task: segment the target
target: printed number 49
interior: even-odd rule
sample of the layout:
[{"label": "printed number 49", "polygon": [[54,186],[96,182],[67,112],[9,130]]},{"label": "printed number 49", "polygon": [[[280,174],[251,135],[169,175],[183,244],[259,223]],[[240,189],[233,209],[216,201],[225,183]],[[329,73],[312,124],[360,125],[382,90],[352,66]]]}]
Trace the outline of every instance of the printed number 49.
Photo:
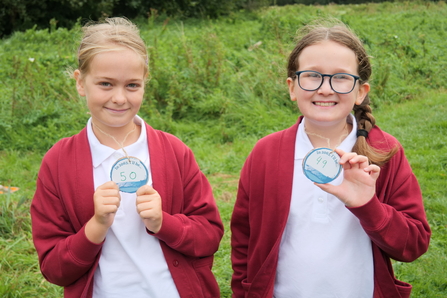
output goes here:
[{"label": "printed number 49", "polygon": [[321,163],[320,162],[321,160],[322,162],[322,166],[323,164],[322,168],[324,168],[327,163],[327,160],[324,160],[322,161],[322,157],[321,156],[317,158],[317,164]]}]

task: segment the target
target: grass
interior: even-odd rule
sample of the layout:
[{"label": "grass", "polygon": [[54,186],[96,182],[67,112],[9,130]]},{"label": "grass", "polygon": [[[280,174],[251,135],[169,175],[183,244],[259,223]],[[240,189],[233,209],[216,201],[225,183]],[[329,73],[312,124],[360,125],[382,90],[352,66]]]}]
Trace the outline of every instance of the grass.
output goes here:
[{"label": "grass", "polygon": [[[237,12],[228,17],[215,20],[137,20],[150,51],[152,76],[140,115],[155,127],[175,134],[191,147],[203,171],[211,182],[226,231],[215,259],[214,271],[220,285],[223,298],[230,297],[230,281],[231,275],[229,222],[236,194],[239,171],[255,142],[264,135],[291,126],[299,114],[289,99],[284,77],[286,57],[292,46],[295,29],[318,16],[333,16],[349,24],[362,39],[373,58],[372,98],[378,125],[401,141],[422,189],[428,219],[433,232],[429,251],[413,263],[393,262],[396,277],[414,285],[412,298],[447,297],[447,172],[447,123],[445,119],[447,92],[445,88],[447,60],[445,41],[447,37],[447,5],[443,2],[410,1],[394,3],[347,5],[273,7],[250,13]],[[64,72],[75,64],[74,54],[78,28],[70,30],[60,28],[51,32],[43,30],[30,30],[0,41],[0,137],[0,185],[21,187],[16,193],[0,195],[0,297],[62,297],[62,289],[45,281],[40,272],[31,237],[29,208],[41,159],[46,150],[60,138],[76,133],[85,125],[87,118],[85,104],[76,94],[74,83],[66,78]]]},{"label": "grass", "polygon": [[447,91],[441,89],[437,91],[419,95],[418,99],[411,101],[385,107],[376,113],[379,125],[399,139],[404,147],[413,170],[419,181],[422,191],[428,220],[433,232],[428,252],[413,263],[405,263],[395,262],[394,266],[397,277],[412,284],[414,288],[412,297],[447,297],[447,190],[446,186],[447,172],[447,121],[445,117],[447,110],[446,102],[447,96]]},{"label": "grass", "polygon": [[[447,90],[439,90],[420,95],[419,99],[382,107],[374,112],[379,126],[399,139],[406,150],[406,154],[420,183],[424,197],[427,216],[433,232],[429,251],[415,262],[409,263],[394,262],[395,273],[398,278],[414,285],[412,298],[447,297],[447,191],[445,187],[447,158],[447,123],[445,119]],[[39,271],[31,240],[28,208],[33,193],[34,183],[32,182],[39,165],[40,155],[30,153],[26,154],[4,151],[0,155],[0,177],[14,177],[14,185],[22,188],[18,191],[9,195],[0,195],[0,204],[2,237],[0,239],[0,297],[61,297],[61,289],[44,281]],[[209,174],[208,178],[213,187],[218,206],[225,225],[226,232],[216,255],[214,270],[222,291],[222,297],[230,297],[230,281],[231,275],[229,222],[237,188],[238,170],[230,174],[219,173]],[[244,144],[204,145],[202,149],[213,155],[202,153],[198,144],[191,143],[192,149],[198,152],[198,156],[207,156],[206,160],[199,157],[199,163],[204,164],[215,155],[222,161],[228,158],[245,159],[256,140],[252,139]],[[12,220],[8,224],[3,221],[8,218]]]}]

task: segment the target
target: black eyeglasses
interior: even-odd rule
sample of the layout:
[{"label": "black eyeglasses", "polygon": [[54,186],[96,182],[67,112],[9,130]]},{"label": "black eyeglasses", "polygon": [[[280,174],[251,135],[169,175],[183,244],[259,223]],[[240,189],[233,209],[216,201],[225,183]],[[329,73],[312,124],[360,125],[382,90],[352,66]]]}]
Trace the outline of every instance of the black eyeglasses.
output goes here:
[{"label": "black eyeglasses", "polygon": [[306,71],[297,71],[296,74],[298,78],[298,83],[301,89],[308,91],[314,91],[320,88],[324,81],[324,77],[329,77],[329,83],[332,90],[337,93],[344,94],[350,93],[354,89],[356,82],[361,77],[346,73],[338,73],[330,75],[328,74],[322,74],[316,71],[304,70]]}]

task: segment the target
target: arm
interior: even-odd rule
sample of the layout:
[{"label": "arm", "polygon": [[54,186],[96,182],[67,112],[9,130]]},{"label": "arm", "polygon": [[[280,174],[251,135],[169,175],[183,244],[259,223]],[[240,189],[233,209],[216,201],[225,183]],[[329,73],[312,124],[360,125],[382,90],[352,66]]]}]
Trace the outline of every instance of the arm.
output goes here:
[{"label": "arm", "polygon": [[250,234],[250,230],[248,210],[248,196],[243,187],[241,181],[239,185],[237,197],[231,220],[231,247],[232,245],[231,257],[233,272],[231,283],[231,287],[233,292],[233,298],[241,298],[245,297],[245,291],[242,285],[243,281],[247,279],[248,248]]},{"label": "arm", "polygon": [[350,211],[359,218],[361,224],[366,232],[374,243],[392,258],[399,261],[411,262],[427,251],[431,234],[430,228],[426,218],[421,191],[419,185],[401,148],[398,152],[383,169],[378,180],[376,193],[368,203],[362,206],[354,208],[350,208]]},{"label": "arm", "polygon": [[431,232],[425,214],[420,187],[401,148],[384,167],[383,172],[379,174],[380,170],[374,165],[368,165],[366,157],[351,153],[337,152],[342,156],[341,160],[344,168],[344,180],[340,186],[327,185],[317,185],[324,190],[336,196],[347,205],[351,212],[358,217],[362,226],[373,242],[392,258],[401,261],[413,261],[427,251]]},{"label": "arm", "polygon": [[72,284],[87,273],[94,265],[102,247],[102,244],[96,244],[89,241],[85,234],[84,227],[77,231],[69,221],[69,217],[61,200],[56,194],[55,188],[45,185],[43,178],[47,183],[49,180],[40,176],[47,170],[43,165],[37,181],[37,186],[31,207],[32,229],[34,244],[38,254],[41,272],[47,280],[60,286],[66,286]]},{"label": "arm", "polygon": [[[205,176],[200,170],[191,150],[176,138],[170,137],[164,140],[163,150],[151,150],[151,167],[164,169],[162,175],[159,171],[154,178],[154,188],[161,198],[162,207],[161,226],[153,235],[175,250],[188,256],[199,257],[211,256],[216,252],[223,234],[223,226],[212,191],[211,187]],[[156,158],[155,154],[162,151],[163,155]],[[147,228],[148,220],[144,220]],[[157,225],[157,220],[151,222]]]}]

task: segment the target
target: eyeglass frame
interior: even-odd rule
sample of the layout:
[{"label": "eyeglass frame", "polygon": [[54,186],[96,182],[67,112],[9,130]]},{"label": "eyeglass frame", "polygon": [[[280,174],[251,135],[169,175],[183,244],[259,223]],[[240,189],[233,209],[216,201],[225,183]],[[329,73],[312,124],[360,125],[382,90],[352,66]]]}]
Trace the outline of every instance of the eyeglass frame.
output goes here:
[{"label": "eyeglass frame", "polygon": [[[295,72],[297,79],[298,84],[301,89],[307,91],[315,91],[319,89],[323,85],[324,81],[324,77],[329,77],[329,84],[332,90],[337,93],[340,94],[347,94],[353,91],[356,85],[357,80],[358,81],[362,81],[360,77],[352,74],[346,73],[336,73],[331,75],[329,74],[323,74],[317,71],[307,70],[303,70],[305,71],[299,71]],[[340,74],[347,75],[348,75],[354,78],[354,82],[353,86],[351,90],[347,92],[339,92],[335,90],[334,89],[332,85],[332,77]],[[301,73],[306,73],[304,72],[309,72],[316,73],[322,76],[321,82],[319,86],[317,88],[313,89],[306,89],[301,86],[299,78]]]}]

